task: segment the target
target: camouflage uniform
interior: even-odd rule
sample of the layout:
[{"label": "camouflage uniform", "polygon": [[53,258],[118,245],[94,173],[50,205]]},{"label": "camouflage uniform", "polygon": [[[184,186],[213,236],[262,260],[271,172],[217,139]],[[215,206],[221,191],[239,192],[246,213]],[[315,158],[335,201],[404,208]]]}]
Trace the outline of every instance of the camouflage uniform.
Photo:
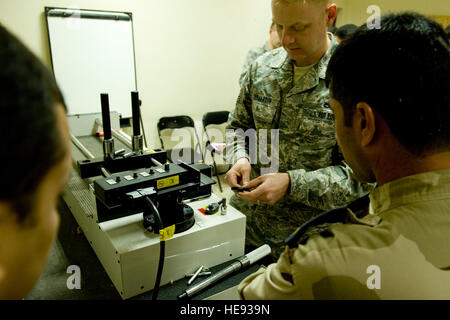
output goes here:
[{"label": "camouflage uniform", "polygon": [[266,269],[262,268],[242,281],[238,288],[241,298],[248,299],[450,299],[450,170],[441,170],[405,177],[376,188],[370,195],[370,204],[365,211],[366,215],[346,209],[327,216],[331,220],[339,214],[343,217],[342,221],[331,226],[325,227],[326,231],[312,232],[305,237],[305,233],[299,235],[301,239],[291,250],[287,247],[276,264],[271,264]]},{"label": "camouflage uniform", "polygon": [[[318,63],[294,86],[293,81],[293,63],[283,48],[275,49],[261,56],[249,67],[234,111],[230,113],[227,129],[270,129],[279,129],[279,172],[288,172],[291,180],[290,193],[273,206],[265,205],[254,205],[250,202],[233,195],[230,204],[247,215],[247,226],[246,241],[248,245],[259,246],[264,243],[271,244],[273,256],[277,258],[284,248],[283,241],[296,227],[325,210],[345,205],[370,191],[370,186],[360,184],[353,179],[351,170],[337,155],[339,154],[335,137],[334,116],[328,104],[329,93],[324,80],[328,62],[338,43],[330,33],[332,40],[330,48]],[[249,150],[235,142],[231,144],[229,136],[226,153],[228,163],[234,163],[243,156],[249,158]],[[252,166],[252,178],[259,176],[262,166],[259,161]],[[272,148],[268,140],[268,149]]]},{"label": "camouflage uniform", "polygon": [[250,49],[247,54],[243,68],[240,76],[239,83],[242,85],[244,82],[244,78],[250,66],[257,58],[265,53],[270,51],[270,50],[266,43],[262,46]]}]

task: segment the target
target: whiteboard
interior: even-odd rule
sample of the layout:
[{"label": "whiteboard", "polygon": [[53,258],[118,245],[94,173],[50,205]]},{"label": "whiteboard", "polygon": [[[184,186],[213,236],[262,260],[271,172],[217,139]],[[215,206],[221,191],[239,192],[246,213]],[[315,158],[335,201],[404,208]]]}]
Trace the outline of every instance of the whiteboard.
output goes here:
[{"label": "whiteboard", "polygon": [[110,111],[117,111],[122,118],[128,118],[132,116],[131,101],[131,91],[137,91],[134,50],[132,18],[131,13],[45,7],[52,65],[56,80],[64,96],[69,115],[101,112],[100,93],[109,93]]}]

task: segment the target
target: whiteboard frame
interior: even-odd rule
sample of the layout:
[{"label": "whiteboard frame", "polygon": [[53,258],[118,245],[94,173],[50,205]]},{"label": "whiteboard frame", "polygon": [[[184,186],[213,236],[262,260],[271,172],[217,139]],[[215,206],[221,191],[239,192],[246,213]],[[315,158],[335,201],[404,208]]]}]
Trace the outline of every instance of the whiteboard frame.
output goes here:
[{"label": "whiteboard frame", "polygon": [[[95,19],[118,20],[126,20],[130,22],[131,26],[132,53],[133,69],[134,75],[133,77],[135,89],[131,91],[138,91],[137,73],[136,66],[136,59],[134,37],[134,29],[132,13],[123,11],[111,11],[88,9],[71,8],[51,7],[45,7],[45,13],[48,41],[51,65],[53,73],[56,79],[54,56],[52,50],[52,46],[49,25],[49,18],[54,17],[65,17],[69,18],[75,13],[77,18],[84,19]],[[119,112],[121,120],[129,119],[132,116],[131,103],[130,103],[129,108],[120,110],[110,110]],[[88,112],[71,112],[69,107],[69,111],[68,115],[75,115],[92,113],[92,110]],[[109,92],[98,92],[98,105],[100,106],[100,94]],[[130,101],[131,101],[131,92],[129,92],[130,96]],[[100,107],[99,110],[94,110],[100,112],[101,112]]]}]

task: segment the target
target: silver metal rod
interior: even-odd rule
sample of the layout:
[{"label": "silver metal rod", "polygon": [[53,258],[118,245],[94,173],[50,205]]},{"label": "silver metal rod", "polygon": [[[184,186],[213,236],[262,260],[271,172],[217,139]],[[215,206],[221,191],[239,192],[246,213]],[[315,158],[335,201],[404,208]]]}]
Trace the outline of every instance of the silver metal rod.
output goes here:
[{"label": "silver metal rod", "polygon": [[193,282],[198,275],[203,269],[203,266],[201,266],[194,274],[190,279],[189,278],[188,285],[189,285]]},{"label": "silver metal rod", "polygon": [[215,274],[206,279],[193,287],[186,290],[185,293],[188,297],[192,296],[196,293],[202,290],[210,285],[215,283],[221,279],[234,272],[238,270],[242,267],[242,265],[239,261],[235,261],[229,266]]},{"label": "silver metal rod", "polygon": [[[210,271],[203,271],[199,273],[198,276],[198,277],[203,276],[209,276],[213,273]],[[191,277],[195,274],[191,273],[189,273],[185,275],[187,276],[185,277]]]},{"label": "silver metal rod", "polygon": [[[130,136],[123,131],[121,130],[117,130],[119,131],[116,131],[118,137],[119,135],[121,136],[125,139],[127,140],[127,146],[130,146],[131,150],[132,148],[132,141],[133,137]],[[145,152],[150,149],[145,146],[142,147],[143,151]],[[114,133],[114,130],[113,131]],[[145,139],[145,136],[144,137]]]},{"label": "silver metal rod", "polygon": [[207,287],[217,282],[223,278],[237,271],[243,267],[250,265],[271,253],[270,245],[265,244],[260,247],[247,254],[240,257],[230,265],[213,275],[192,287],[192,288],[187,289],[181,294],[176,298],[181,299],[186,299],[196,294]]},{"label": "silver metal rod", "polygon": [[101,170],[104,176],[105,178],[106,176],[106,178],[111,176],[110,172],[105,169],[104,167],[100,167]]},{"label": "silver metal rod", "polygon": [[163,164],[156,160],[152,158],[151,157],[151,161],[157,166],[163,166]]},{"label": "silver metal rod", "polygon": [[86,157],[90,159],[94,159],[96,157],[85,147],[84,146],[74,135],[71,135],[71,139],[72,141],[80,150]]},{"label": "silver metal rod", "polygon": [[132,144],[131,140],[129,140],[123,135],[122,135],[120,130],[116,131],[115,129],[112,129],[112,135],[123,143],[131,149],[132,149]]},{"label": "silver metal rod", "polygon": [[[131,137],[127,135],[121,130],[112,128],[111,131],[112,135],[123,143],[131,149],[132,149],[132,141]],[[103,131],[103,127],[101,119],[97,118],[95,121],[95,122]]]},{"label": "silver metal rod", "polygon": [[110,12],[102,11],[86,10],[74,9],[66,8],[68,9],[60,8],[51,8],[47,13],[48,16],[54,17],[58,17],[69,18],[69,17],[76,18],[84,18],[99,19],[114,20],[118,20],[131,21],[131,13],[121,12]]}]

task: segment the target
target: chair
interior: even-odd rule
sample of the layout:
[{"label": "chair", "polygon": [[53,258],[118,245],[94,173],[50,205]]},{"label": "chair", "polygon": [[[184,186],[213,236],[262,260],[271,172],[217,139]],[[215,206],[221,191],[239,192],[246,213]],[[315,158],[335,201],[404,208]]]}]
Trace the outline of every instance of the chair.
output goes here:
[{"label": "chair", "polygon": [[[180,116],[163,117],[159,119],[157,124],[158,134],[160,138],[162,148],[167,151],[168,160],[176,164],[178,159],[189,164],[203,162],[203,156],[198,135],[192,118],[188,116],[182,115]],[[187,140],[186,137],[190,137]]]},{"label": "chair", "polygon": [[[223,130],[216,128],[218,134],[209,136],[207,127],[214,125],[218,126],[226,124],[228,120],[229,111],[217,111],[215,112],[209,112],[203,115],[202,122],[204,131],[206,138],[205,150],[210,152],[213,164],[215,174],[217,178],[219,186],[221,192],[223,192],[221,184],[219,177],[219,172],[215,157],[215,154],[222,155],[225,147],[225,130]],[[229,165],[225,165],[225,172],[229,169]],[[206,151],[204,156],[206,157]]]}]

